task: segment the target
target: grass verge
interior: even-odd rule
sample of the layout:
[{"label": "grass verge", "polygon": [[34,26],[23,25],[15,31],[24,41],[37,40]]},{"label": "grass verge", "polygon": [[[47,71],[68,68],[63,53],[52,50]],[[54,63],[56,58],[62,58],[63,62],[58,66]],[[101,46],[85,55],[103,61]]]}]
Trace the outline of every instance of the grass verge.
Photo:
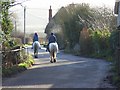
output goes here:
[{"label": "grass verge", "polygon": [[11,66],[13,67],[6,68],[2,68],[2,77],[9,77],[13,75],[21,72],[26,70],[34,64],[34,60],[32,56],[30,54],[27,59],[28,60],[23,61],[25,62],[20,63],[17,65]]}]

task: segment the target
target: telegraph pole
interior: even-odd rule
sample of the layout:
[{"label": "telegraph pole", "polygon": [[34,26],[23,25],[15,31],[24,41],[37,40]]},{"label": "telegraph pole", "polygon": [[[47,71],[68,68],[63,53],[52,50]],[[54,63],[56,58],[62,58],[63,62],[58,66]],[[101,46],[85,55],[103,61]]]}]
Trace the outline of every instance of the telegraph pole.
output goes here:
[{"label": "telegraph pole", "polygon": [[26,32],[26,27],[25,29],[26,25],[26,7],[24,7],[24,45],[26,42],[26,34],[25,36]]}]

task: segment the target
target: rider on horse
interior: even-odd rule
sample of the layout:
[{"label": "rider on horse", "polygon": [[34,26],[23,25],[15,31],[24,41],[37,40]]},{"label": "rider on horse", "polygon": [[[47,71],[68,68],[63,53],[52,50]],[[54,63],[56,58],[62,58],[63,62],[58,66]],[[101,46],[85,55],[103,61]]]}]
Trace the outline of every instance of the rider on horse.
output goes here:
[{"label": "rider on horse", "polygon": [[56,36],[52,33],[51,34],[49,38],[49,42],[47,46],[47,50],[46,51],[48,50],[49,52],[49,44],[51,43],[55,43],[57,40]]},{"label": "rider on horse", "polygon": [[[34,41],[38,41],[38,34],[36,32],[33,37],[33,43],[36,42]],[[32,43],[32,48],[33,50],[33,45]]]}]

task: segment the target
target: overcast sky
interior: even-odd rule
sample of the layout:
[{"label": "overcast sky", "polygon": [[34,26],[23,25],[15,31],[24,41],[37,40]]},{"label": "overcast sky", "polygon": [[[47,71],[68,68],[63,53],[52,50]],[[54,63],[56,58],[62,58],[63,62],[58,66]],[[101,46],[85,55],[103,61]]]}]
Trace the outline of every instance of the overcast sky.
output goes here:
[{"label": "overcast sky", "polygon": [[24,3],[29,7],[45,7],[46,8],[51,5],[54,7],[52,8],[60,8],[61,6],[65,6],[72,3],[91,3],[89,4],[97,6],[105,4],[106,6],[113,7],[114,5],[115,0],[30,0]]},{"label": "overcast sky", "polygon": [[[78,4],[81,3],[89,3],[91,7],[92,6],[101,6],[105,5],[107,7],[111,7],[109,8],[114,9],[115,0],[29,0],[25,2],[21,5],[26,6],[26,32],[32,32],[36,31],[40,32],[44,32],[44,30],[48,22],[48,12],[50,5],[52,6],[53,16],[54,16],[57,11],[63,6],[67,6],[68,4],[75,3],[75,4],[78,3]],[[19,23],[19,27],[21,27],[21,31],[23,31],[23,8],[19,5],[11,9],[13,11],[16,13],[17,13]],[[25,1],[23,0],[17,0],[20,2]]]}]

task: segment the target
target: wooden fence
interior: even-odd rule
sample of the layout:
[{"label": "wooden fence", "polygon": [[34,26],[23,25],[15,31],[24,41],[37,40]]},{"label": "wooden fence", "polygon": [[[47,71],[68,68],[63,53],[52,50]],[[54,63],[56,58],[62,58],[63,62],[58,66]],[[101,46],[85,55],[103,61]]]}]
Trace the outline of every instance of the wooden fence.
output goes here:
[{"label": "wooden fence", "polygon": [[17,47],[13,48],[15,49],[5,51],[1,51],[1,57],[2,67],[8,68],[13,66],[14,65],[20,64],[19,63],[24,61],[26,57],[25,55],[28,54],[27,49],[28,48],[23,48],[19,46]]}]

